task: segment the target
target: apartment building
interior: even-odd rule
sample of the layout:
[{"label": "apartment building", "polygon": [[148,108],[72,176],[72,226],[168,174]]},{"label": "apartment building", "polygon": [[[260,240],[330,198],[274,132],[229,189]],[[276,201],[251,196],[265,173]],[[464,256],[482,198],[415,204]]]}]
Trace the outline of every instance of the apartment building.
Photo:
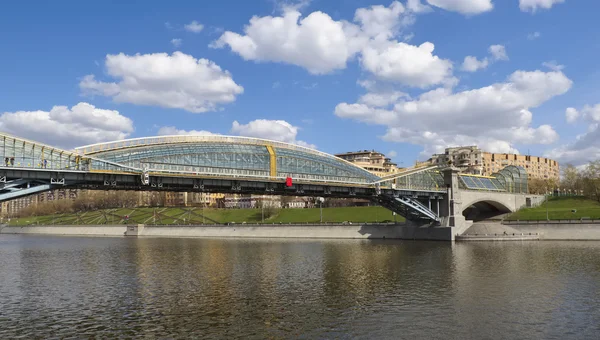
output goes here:
[{"label": "apartment building", "polygon": [[74,200],[77,198],[81,190],[75,189],[56,189],[38,194],[22,197],[0,203],[0,217],[10,217],[15,216],[18,212],[27,207],[34,204],[50,201],[67,199]]},{"label": "apartment building", "polygon": [[488,176],[510,165],[519,166],[525,168],[530,179],[550,179],[559,180],[560,176],[560,170],[558,161],[547,158],[535,156],[506,153],[492,153],[483,151],[476,146],[458,147],[446,148],[444,154],[434,154],[427,162],[431,164],[449,164],[450,161],[453,166],[460,168],[462,172],[472,174]]},{"label": "apartment building", "polygon": [[377,176],[382,177],[398,172],[401,168],[398,168],[396,163],[393,163],[390,158],[387,157],[382,153],[372,150],[363,150],[360,151],[337,154],[335,156],[357,165]]}]

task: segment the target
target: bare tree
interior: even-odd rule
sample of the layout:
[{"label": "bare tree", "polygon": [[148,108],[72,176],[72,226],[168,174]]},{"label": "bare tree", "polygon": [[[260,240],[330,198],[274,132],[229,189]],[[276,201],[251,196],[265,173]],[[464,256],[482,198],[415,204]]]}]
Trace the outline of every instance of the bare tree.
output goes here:
[{"label": "bare tree", "polygon": [[600,160],[596,160],[589,163],[584,171],[582,171],[582,179],[584,194],[588,197],[592,199],[596,200],[600,202]]},{"label": "bare tree", "polygon": [[583,189],[583,185],[582,181],[583,179],[583,175],[575,166],[571,164],[567,164],[562,170],[562,179],[560,185],[561,188],[578,192]]}]

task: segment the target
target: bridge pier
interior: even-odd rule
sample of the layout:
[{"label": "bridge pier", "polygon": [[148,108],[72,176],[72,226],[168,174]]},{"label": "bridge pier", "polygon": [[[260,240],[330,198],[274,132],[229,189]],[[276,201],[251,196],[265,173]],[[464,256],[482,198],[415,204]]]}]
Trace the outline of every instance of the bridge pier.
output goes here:
[{"label": "bridge pier", "polygon": [[452,234],[454,235],[458,233],[460,234],[468,225],[466,220],[462,213],[462,206],[459,182],[459,169],[452,166],[441,170],[443,174],[444,182],[447,192],[439,208],[439,216],[442,218],[441,225],[446,227],[457,228]]}]

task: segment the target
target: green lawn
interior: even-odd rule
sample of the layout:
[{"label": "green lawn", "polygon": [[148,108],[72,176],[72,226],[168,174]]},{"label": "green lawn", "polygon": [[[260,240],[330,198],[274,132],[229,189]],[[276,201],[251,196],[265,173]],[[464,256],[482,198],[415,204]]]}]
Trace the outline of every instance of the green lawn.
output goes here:
[{"label": "green lawn", "polygon": [[[261,209],[223,209],[179,208],[173,207],[169,208],[108,209],[88,212],[12,219],[8,224],[13,225],[50,224],[120,224],[124,223],[137,224],[206,224],[235,222],[236,223],[254,223],[262,221]],[[391,211],[381,207],[345,207],[343,208],[323,208],[323,222],[391,222],[395,219]],[[265,218],[265,223],[312,223],[320,221],[320,208],[310,209],[280,209],[276,215],[270,218]],[[404,217],[396,216],[398,222],[404,221]],[[129,217],[126,221],[125,215]]]},{"label": "green lawn", "polygon": [[[230,222],[241,223],[257,223],[262,221],[261,209],[222,209],[180,208],[172,207],[170,208],[155,208],[111,209],[88,212],[12,219],[8,224],[13,225],[50,224],[120,224],[124,223],[157,224],[167,225],[172,224],[221,224]],[[563,197],[553,198],[536,208],[526,208],[510,215],[507,219],[512,220],[546,220],[546,205],[548,209],[548,215],[551,220],[588,218],[593,219],[600,219],[600,203],[585,198]],[[345,207],[343,208],[323,208],[323,222],[341,222],[348,221],[356,223],[363,222],[394,222],[394,217],[390,211],[382,207]],[[280,209],[276,216],[265,219],[265,223],[316,223],[320,221],[320,208],[311,209]],[[402,216],[396,216],[399,223],[405,220]],[[125,221],[126,214],[130,218]]]},{"label": "green lawn", "polygon": [[[577,197],[555,197],[538,207],[521,209],[517,212],[510,215],[507,219],[514,220],[546,220],[546,212],[548,209],[548,216],[550,220],[587,218],[594,219],[600,219],[600,203],[596,201]],[[572,212],[572,210],[576,210],[576,212]]]}]

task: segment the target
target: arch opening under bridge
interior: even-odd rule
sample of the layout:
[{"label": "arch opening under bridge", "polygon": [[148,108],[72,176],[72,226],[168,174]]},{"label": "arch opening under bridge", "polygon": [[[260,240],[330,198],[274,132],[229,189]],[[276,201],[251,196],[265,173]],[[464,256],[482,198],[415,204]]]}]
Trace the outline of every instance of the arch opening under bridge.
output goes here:
[{"label": "arch opening under bridge", "polygon": [[513,212],[513,209],[498,201],[491,199],[484,199],[470,203],[468,206],[464,205],[462,213],[466,220],[470,220],[475,222],[496,217]]}]

